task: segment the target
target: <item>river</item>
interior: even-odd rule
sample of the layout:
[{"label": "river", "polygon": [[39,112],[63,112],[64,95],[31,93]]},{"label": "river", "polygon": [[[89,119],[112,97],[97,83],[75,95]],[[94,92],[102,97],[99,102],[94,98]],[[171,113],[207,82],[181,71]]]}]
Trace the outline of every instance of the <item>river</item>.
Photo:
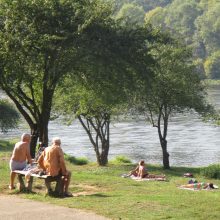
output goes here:
[{"label": "river", "polygon": [[[213,163],[220,163],[220,126],[217,126],[211,123],[205,123],[197,114],[187,113],[189,114],[179,115],[171,118],[168,130],[168,151],[170,154],[170,166],[192,166],[197,167],[202,166],[206,166]],[[147,163],[158,164],[162,164],[162,153],[156,129],[144,121],[140,120],[131,120],[125,121],[115,122],[111,124],[110,133],[110,144],[109,159],[111,159],[118,155],[123,155],[129,158],[134,162],[144,159]],[[95,153],[84,130],[78,121],[74,121],[72,125],[68,126],[62,124],[59,120],[51,121],[49,125],[49,138],[56,136],[62,137],[62,145],[64,152],[77,157],[86,157],[91,161],[95,161]],[[22,132],[28,132],[28,126],[23,124],[18,129],[10,131],[5,134],[0,133],[0,139],[4,139],[19,138]],[[220,86],[214,86],[209,89],[209,100],[220,110]]]}]

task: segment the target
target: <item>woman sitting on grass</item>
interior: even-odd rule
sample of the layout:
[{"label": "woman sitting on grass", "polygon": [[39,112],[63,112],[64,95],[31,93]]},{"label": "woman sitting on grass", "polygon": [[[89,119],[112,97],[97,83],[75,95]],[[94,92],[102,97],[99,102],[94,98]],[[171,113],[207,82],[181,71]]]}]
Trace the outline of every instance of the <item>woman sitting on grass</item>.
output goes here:
[{"label": "woman sitting on grass", "polygon": [[141,160],[136,168],[129,173],[128,176],[132,176],[132,175],[136,177],[143,178],[153,178],[158,179],[165,180],[165,175],[158,175],[150,174],[147,172],[147,168],[146,168],[144,160]]}]

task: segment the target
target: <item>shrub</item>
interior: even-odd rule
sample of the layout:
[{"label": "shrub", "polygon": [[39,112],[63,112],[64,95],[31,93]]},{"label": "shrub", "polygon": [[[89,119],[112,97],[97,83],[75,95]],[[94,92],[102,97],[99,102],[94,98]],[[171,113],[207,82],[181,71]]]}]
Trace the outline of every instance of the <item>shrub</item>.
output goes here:
[{"label": "shrub", "polygon": [[111,159],[111,163],[116,164],[131,164],[132,163],[130,159],[125,156],[121,155],[120,156],[116,156],[112,161]]},{"label": "shrub", "polygon": [[88,159],[85,157],[81,157],[77,158],[73,156],[67,155],[69,154],[64,154],[64,156],[65,160],[66,160],[73,164],[78,165],[84,165],[89,163]]},{"label": "shrub", "polygon": [[211,178],[220,179],[220,164],[214,164],[212,165],[208,165],[210,166],[201,169],[201,174],[206,177]]}]

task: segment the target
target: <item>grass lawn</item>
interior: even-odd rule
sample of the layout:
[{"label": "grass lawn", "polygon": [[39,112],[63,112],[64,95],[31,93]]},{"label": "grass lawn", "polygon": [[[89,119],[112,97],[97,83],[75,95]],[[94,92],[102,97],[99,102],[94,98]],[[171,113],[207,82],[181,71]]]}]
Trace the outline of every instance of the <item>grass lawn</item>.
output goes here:
[{"label": "grass lawn", "polygon": [[178,189],[176,186],[187,183],[188,179],[181,176],[186,172],[192,172],[197,180],[207,182],[213,182],[220,187],[220,180],[208,179],[200,175],[200,168],[195,168],[173,167],[170,171],[165,171],[162,167],[153,165],[148,165],[149,172],[158,174],[162,173],[166,174],[168,180],[165,182],[145,181],[139,182],[129,179],[121,177],[121,174],[126,173],[134,167],[134,165],[117,165],[111,164],[106,167],[99,167],[94,164],[80,165],[82,166],[67,163],[68,169],[72,170],[72,179],[70,187],[70,191],[74,194],[74,197],[61,199],[45,196],[45,188],[42,180],[35,181],[33,187],[33,193],[20,193],[16,190],[8,191],[9,175],[9,169],[8,164],[13,146],[11,142],[0,141],[0,194],[17,194],[17,196],[55,204],[62,206],[72,207],[92,211],[98,214],[114,219],[141,219],[145,220],[169,219],[180,219],[184,220],[188,219],[215,220],[220,219],[220,189],[207,191],[191,191]]}]

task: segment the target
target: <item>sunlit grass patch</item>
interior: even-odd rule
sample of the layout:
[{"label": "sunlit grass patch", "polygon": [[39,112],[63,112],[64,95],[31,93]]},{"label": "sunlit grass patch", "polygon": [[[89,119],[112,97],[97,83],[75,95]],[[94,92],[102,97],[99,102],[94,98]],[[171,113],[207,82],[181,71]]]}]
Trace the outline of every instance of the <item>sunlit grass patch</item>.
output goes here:
[{"label": "sunlit grass patch", "polygon": [[65,159],[66,160],[73,164],[78,165],[84,165],[89,163],[88,159],[85,157],[79,157],[77,158],[73,156],[66,154],[64,155]]},{"label": "sunlit grass patch", "polygon": [[130,159],[127,157],[122,155],[118,155],[120,156],[117,156],[113,159],[109,161],[111,164],[131,164],[132,163]]}]

